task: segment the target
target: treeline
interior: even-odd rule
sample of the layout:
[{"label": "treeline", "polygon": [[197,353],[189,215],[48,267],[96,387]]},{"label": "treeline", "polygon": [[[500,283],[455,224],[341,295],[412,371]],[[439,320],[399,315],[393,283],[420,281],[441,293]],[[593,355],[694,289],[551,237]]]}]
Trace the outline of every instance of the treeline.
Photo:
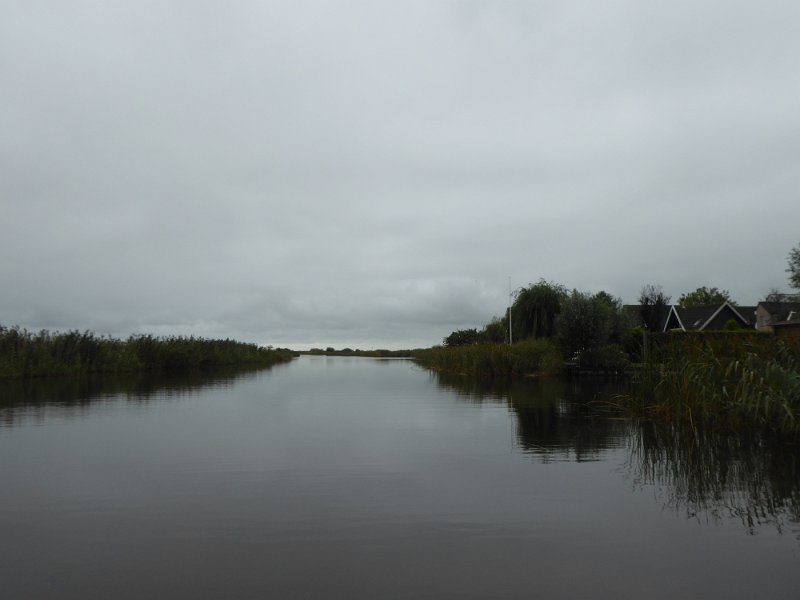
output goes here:
[{"label": "treeline", "polygon": [[226,365],[266,366],[290,360],[295,354],[288,350],[267,348],[227,339],[221,340],[175,336],[161,338],[148,335],[133,335],[125,341],[88,332],[72,331],[61,333],[44,330],[34,333],[18,327],[5,327],[0,324],[0,378],[5,378],[141,371],[164,371],[206,369]]},{"label": "treeline", "polygon": [[[580,363],[582,368],[606,371],[623,371],[631,361],[640,361],[642,332],[630,314],[626,313],[620,300],[603,291],[594,294],[577,290],[568,290],[560,284],[540,280],[539,282],[518,290],[510,310],[510,328],[508,313],[502,317],[495,317],[481,329],[470,329],[454,331],[443,340],[444,348],[433,348],[421,362],[427,361],[431,367],[446,369],[445,363],[458,361],[463,357],[461,371],[474,372],[470,364],[477,353],[483,352],[489,357],[506,356],[502,368],[491,371],[497,374],[520,371],[512,365],[514,356],[524,351],[522,347],[514,351],[519,342],[535,341],[536,355],[542,357],[535,372],[560,370],[565,360]],[[515,342],[513,346],[504,350],[493,346],[504,344]],[[529,361],[525,368],[530,369],[537,361]],[[476,346],[481,349],[462,350]],[[490,358],[483,358],[483,365]],[[530,343],[523,348],[534,347]]]},{"label": "treeline", "polygon": [[367,350],[344,348],[338,350],[332,347],[327,347],[326,349],[318,348],[311,348],[309,351],[301,353],[317,356],[353,356],[377,358],[408,358],[412,357],[415,351],[411,350],[395,350],[381,349]]}]

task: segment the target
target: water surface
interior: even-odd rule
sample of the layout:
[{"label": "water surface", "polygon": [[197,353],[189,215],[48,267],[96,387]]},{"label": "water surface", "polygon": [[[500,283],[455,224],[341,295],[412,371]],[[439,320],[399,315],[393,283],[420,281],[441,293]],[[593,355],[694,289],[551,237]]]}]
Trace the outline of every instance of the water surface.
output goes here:
[{"label": "water surface", "polygon": [[73,382],[47,380],[0,384],[0,584],[7,598],[691,598],[796,598],[800,583],[800,476],[796,448],[768,439],[737,438],[655,427],[597,415],[591,400],[607,390],[587,382],[475,382],[437,376],[406,361],[332,357],[306,357],[261,372],[159,380],[139,377]]}]

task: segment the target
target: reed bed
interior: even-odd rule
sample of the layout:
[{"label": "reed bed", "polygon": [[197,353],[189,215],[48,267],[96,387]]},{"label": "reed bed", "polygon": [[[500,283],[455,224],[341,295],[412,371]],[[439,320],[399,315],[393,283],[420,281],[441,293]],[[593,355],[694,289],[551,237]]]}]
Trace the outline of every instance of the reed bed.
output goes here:
[{"label": "reed bed", "polygon": [[63,333],[55,333],[44,330],[34,333],[15,327],[0,326],[0,378],[8,378],[141,371],[162,371],[204,369],[226,365],[240,365],[267,366],[292,359],[293,353],[287,350],[271,349],[227,339],[221,340],[177,336],[160,338],[149,335],[132,336],[125,340],[96,335],[90,332],[71,331]]},{"label": "reed bed", "polygon": [[493,344],[478,344],[450,347],[437,347],[413,352],[416,362],[424,367],[439,371],[464,374],[488,376],[537,376],[554,374],[561,370],[563,363],[562,357],[555,346],[548,339],[530,339],[513,345]]},{"label": "reed bed", "polygon": [[645,416],[688,423],[693,426],[699,424],[734,430],[750,427],[765,428],[800,436],[800,353],[796,344],[785,342],[763,334],[736,339],[735,335],[695,336],[681,334],[656,340],[651,363],[639,373],[639,380],[631,393],[616,398],[615,402],[628,411]]}]

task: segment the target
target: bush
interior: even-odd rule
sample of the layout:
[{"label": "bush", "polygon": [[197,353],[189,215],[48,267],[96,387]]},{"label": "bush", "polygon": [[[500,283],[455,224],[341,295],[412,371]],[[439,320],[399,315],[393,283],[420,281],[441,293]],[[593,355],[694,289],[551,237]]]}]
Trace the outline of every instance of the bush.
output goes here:
[{"label": "bush", "polygon": [[613,372],[621,372],[627,369],[629,365],[629,357],[620,344],[611,344],[584,351],[580,355],[580,365],[587,368]]}]

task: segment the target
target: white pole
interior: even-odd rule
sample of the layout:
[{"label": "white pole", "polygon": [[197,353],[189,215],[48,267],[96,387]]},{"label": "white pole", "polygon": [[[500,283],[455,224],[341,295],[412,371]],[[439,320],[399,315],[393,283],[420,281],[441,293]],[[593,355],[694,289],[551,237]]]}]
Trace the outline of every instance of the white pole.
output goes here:
[{"label": "white pole", "polygon": [[511,297],[512,299],[511,284],[511,276],[509,276],[509,294],[508,315],[509,337],[509,345],[513,344],[512,328],[511,311],[512,302]]}]

